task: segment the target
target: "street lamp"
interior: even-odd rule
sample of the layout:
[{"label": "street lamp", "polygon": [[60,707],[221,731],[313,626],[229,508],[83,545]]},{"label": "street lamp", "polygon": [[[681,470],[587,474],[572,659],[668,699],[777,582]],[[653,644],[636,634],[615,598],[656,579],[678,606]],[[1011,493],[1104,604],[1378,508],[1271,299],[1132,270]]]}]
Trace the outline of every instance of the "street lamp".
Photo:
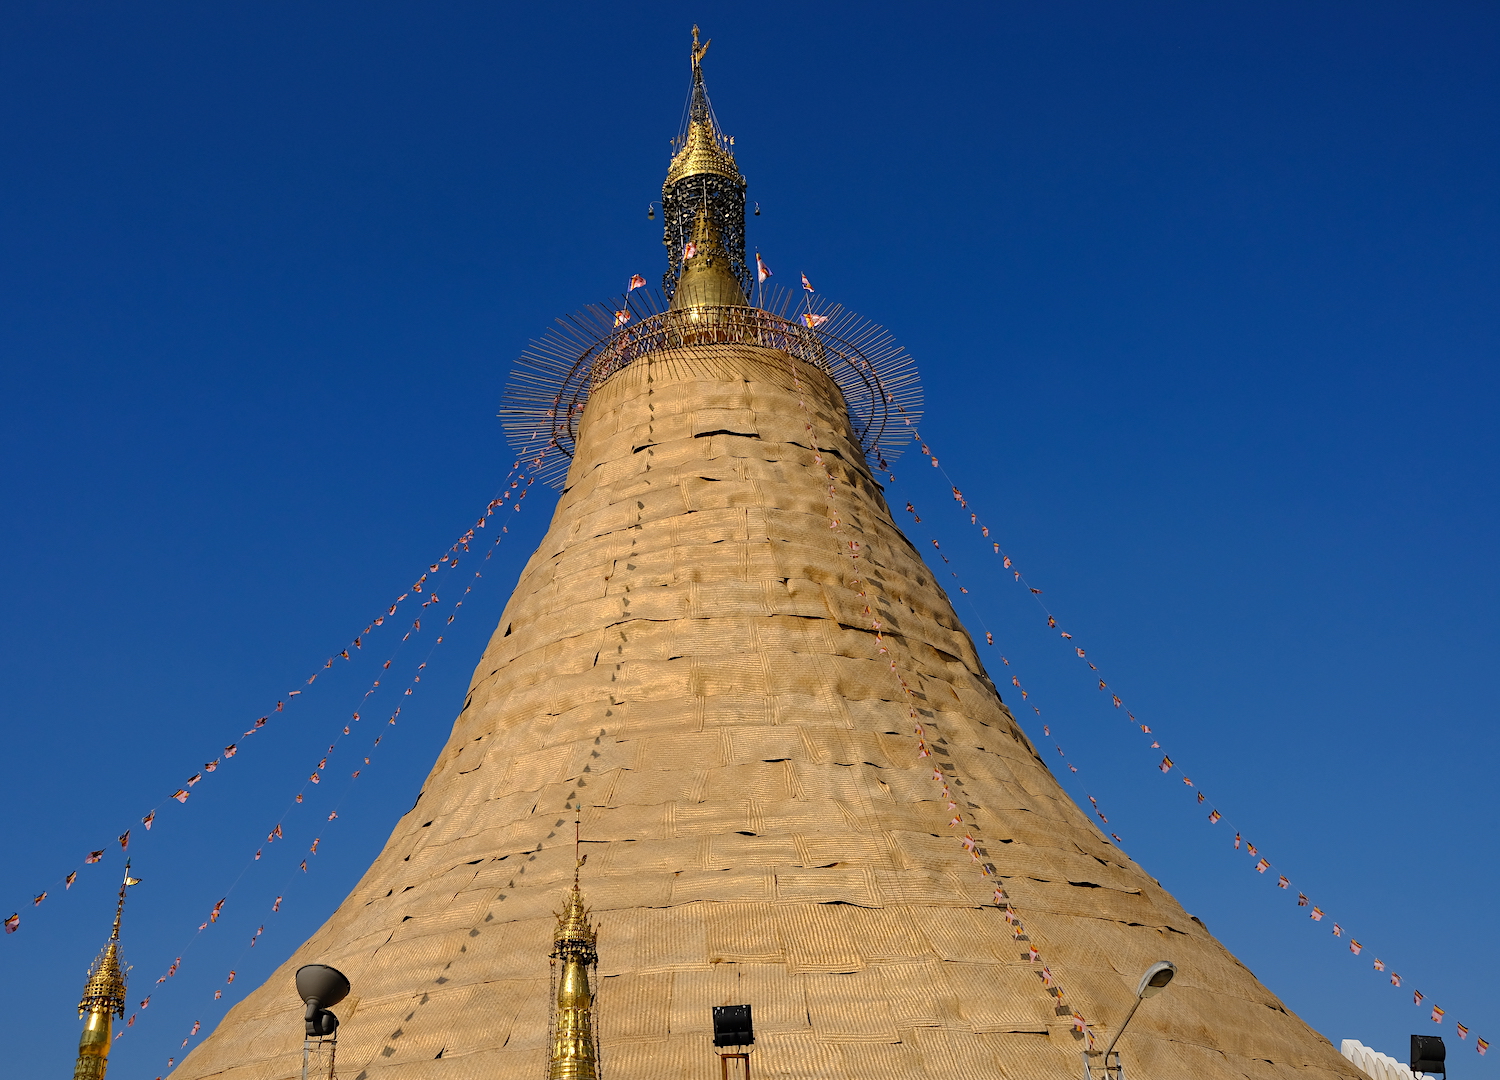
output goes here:
[{"label": "street lamp", "polygon": [[[1142,1001],[1159,993],[1169,985],[1177,973],[1175,965],[1168,961],[1160,961],[1148,968],[1139,981],[1135,999],[1123,1022],[1119,1026],[1102,1056],[1105,1080],[1125,1080],[1117,1055],[1111,1075],[1110,1056],[1128,1024]],[[1083,1055],[1084,1065],[1084,1080],[1093,1080],[1092,1067],[1089,1060],[1089,1054],[1086,1050]]]}]

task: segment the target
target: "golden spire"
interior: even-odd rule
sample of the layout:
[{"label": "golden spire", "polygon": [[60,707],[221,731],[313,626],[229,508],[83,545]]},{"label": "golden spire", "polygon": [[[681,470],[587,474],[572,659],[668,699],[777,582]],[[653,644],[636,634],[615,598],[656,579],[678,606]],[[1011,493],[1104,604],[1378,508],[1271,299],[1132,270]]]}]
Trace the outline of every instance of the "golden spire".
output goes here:
[{"label": "golden spire", "polygon": [[119,944],[121,924],[127,889],[140,881],[130,876],[130,864],[127,860],[124,876],[119,891],[111,936],[106,945],[92,963],[79,1007],[79,1016],[86,1018],[75,1065],[74,1080],[104,1080],[111,1043],[112,1017],[123,1018],[126,998],[126,985]]},{"label": "golden spire", "polygon": [[578,838],[575,830],[575,879],[558,920],[551,954],[555,1003],[551,1027],[551,1056],[547,1075],[549,1080],[598,1080],[598,1047],[593,1024],[593,1004],[589,978],[590,969],[597,969],[596,929],[589,922],[589,910],[585,906],[579,882],[579,873],[586,857],[577,857]]},{"label": "golden spire", "polygon": [[[664,243],[668,250],[669,268],[663,280],[664,290],[677,307],[711,304],[745,305],[751,275],[745,259],[745,181],[737,167],[730,139],[720,130],[709,101],[701,64],[711,42],[699,42],[699,29],[694,25],[691,54],[692,85],[686,127],[672,143],[674,153],[663,185]],[[703,296],[679,301],[678,285],[685,281],[693,249],[706,257],[699,269],[711,267],[715,278],[729,276],[738,286],[733,289],[714,283]]]},{"label": "golden spire", "polygon": [[692,87],[687,131],[677,141],[678,150],[672,160],[663,186],[665,191],[685,177],[709,174],[743,182],[730,147],[732,143],[719,129],[708,100],[701,67],[701,62],[712,40],[699,44],[699,29],[695,24],[693,28],[692,65]]}]

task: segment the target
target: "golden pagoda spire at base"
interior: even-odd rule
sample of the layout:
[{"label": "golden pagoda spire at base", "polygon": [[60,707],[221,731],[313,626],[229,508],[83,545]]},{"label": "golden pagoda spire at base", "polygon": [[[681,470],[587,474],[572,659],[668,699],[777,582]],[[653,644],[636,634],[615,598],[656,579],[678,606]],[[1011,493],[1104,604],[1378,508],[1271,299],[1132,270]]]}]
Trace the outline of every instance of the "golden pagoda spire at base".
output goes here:
[{"label": "golden pagoda spire at base", "polygon": [[599,1048],[595,1033],[590,972],[597,974],[598,957],[596,928],[591,925],[579,883],[579,873],[585,858],[576,858],[575,879],[558,919],[551,953],[553,1004],[550,1038],[550,1060],[547,1073],[548,1080],[599,1080]]},{"label": "golden pagoda spire at base", "polygon": [[123,1018],[126,998],[125,968],[122,963],[119,941],[121,924],[127,889],[140,881],[130,876],[130,864],[127,860],[124,877],[119,890],[111,937],[91,965],[85,988],[78,1007],[79,1016],[85,1019],[73,1076],[75,1080],[104,1080],[112,1038],[112,1022],[114,1018]]}]

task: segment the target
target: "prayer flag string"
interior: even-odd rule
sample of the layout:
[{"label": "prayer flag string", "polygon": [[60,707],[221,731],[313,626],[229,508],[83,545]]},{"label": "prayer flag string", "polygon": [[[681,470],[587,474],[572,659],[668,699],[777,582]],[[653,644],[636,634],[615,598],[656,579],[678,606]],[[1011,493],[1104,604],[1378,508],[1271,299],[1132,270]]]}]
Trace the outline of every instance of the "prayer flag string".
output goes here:
[{"label": "prayer flag string", "polygon": [[[361,712],[355,711],[341,729],[268,834],[266,840],[247,861],[225,894],[214,906],[207,919],[193,933],[187,944],[155,984],[160,985],[177,974],[185,956],[209,926],[217,923],[228,899],[250,868],[262,858],[265,846],[284,838],[289,816],[296,806],[303,803],[310,786],[321,782],[341,740],[353,733],[352,725],[360,723]],[[384,727],[395,724],[405,705],[405,699],[413,694],[444,635],[438,635],[422,661],[414,670],[409,684],[398,698],[402,703],[394,709],[344,785],[341,794],[304,856],[271,904],[272,916],[278,914],[298,875],[309,873],[309,859],[320,851],[324,833],[338,815],[354,783],[371,761],[371,756],[385,738]],[[508,502],[512,513],[519,512],[520,505],[536,478],[536,469],[541,463],[545,451],[528,462],[531,467],[527,472],[518,472],[521,462],[513,466],[503,498],[494,500],[476,528]],[[483,565],[490,560],[509,531],[503,524],[484,555],[483,560],[443,625],[452,625],[464,602],[482,576]],[[464,554],[470,552],[475,533],[471,528],[439,562],[429,567],[429,574],[443,573],[444,577],[458,566],[460,548]],[[249,950],[256,946],[266,927],[261,923],[233,963],[223,984],[215,989],[212,1000],[221,1001],[226,987],[232,984]],[[378,675],[388,670],[402,645],[420,630],[420,612],[378,673],[372,685],[359,700],[359,708],[382,685]],[[428,584],[428,597],[422,606],[426,608],[441,602],[434,584]],[[195,1019],[192,1029],[182,1043],[182,1050],[201,1029],[201,1021]],[[136,1013],[115,1037],[120,1039],[134,1024]],[[169,1070],[175,1062],[174,1057],[167,1062]],[[143,1012],[149,997],[139,1006]],[[423,575],[423,584],[429,575]]]},{"label": "prayer flag string", "polygon": [[[1049,739],[1071,774],[1080,775],[1080,771],[1061,746],[1054,735],[1050,722],[1043,719],[1039,706],[1030,700],[1031,694],[1022,684],[1018,674],[1010,674],[1010,682],[1020,693],[1023,699],[1033,710],[1042,726],[1043,734]],[[956,571],[952,570],[952,563],[942,552],[940,543],[932,534],[930,529],[925,529],[927,538],[944,562],[983,630],[986,642],[990,646],[997,646],[994,637],[972,597]],[[1092,806],[1095,816],[1106,825],[1111,824],[1095,796],[1085,791],[1085,796]],[[911,501],[906,501],[905,508],[916,524],[923,524],[923,519]],[[1108,835],[1118,844],[1125,843],[1119,834],[1111,831]],[[999,653],[1002,664],[1008,668],[1012,666],[1007,656]]]},{"label": "prayer flag string", "polygon": [[[1292,880],[1246,839],[1242,833],[1169,755],[1150,726],[1138,720],[1114,687],[1106,679],[1094,660],[1071,632],[1063,629],[1043,598],[1043,590],[1030,582],[998,541],[991,538],[991,530],[975,511],[970,510],[968,500],[900,404],[895,405],[933,467],[941,473],[954,499],[963,511],[969,511],[970,521],[1019,586],[1036,602],[1049,628],[1058,632],[1072,654],[1090,669],[1090,679],[1107,698],[1112,708],[1119,710],[1150,744],[1151,751],[1161,751],[1162,756],[1156,767],[1163,774],[1176,775],[1193,794],[1195,804],[1206,809],[1205,819],[1212,827],[1224,821],[1227,831],[1233,832],[1233,847],[1237,851],[1242,847],[1253,860],[1252,870],[1274,881],[1277,887],[1297,896],[1297,906],[1308,908],[1311,920],[1321,922],[1326,916],[1326,912],[1293,886]],[[1348,952],[1359,957],[1368,947],[1357,940],[1341,924],[1334,922],[1331,935],[1347,941]],[[1387,962],[1377,957],[1372,962],[1372,971],[1387,974],[1391,987],[1402,987],[1402,977],[1394,971],[1387,972]],[[1444,1010],[1431,1006],[1431,1021],[1443,1023]],[[1476,1049],[1481,1055],[1487,1051],[1489,1043],[1477,1038]],[[880,462],[892,484],[896,479],[885,461]],[[1466,1038],[1469,1028],[1458,1024],[1460,1039]],[[1421,1005],[1424,996],[1417,992],[1413,996],[1414,1005]],[[907,503],[912,516],[920,522],[913,504]],[[1020,682],[1013,677],[1013,683],[1019,690]],[[1273,879],[1269,873],[1274,868],[1277,872]]]},{"label": "prayer flag string", "polygon": [[[976,835],[981,831],[969,808],[961,807],[950,785],[963,787],[950,754],[949,760],[932,768],[932,779],[938,784],[950,817],[947,824],[982,876],[993,886],[993,905],[1003,913],[1017,944],[1026,942],[1025,958],[1058,1011],[1068,1009],[1065,990],[1044,959],[1024,924],[982,842]],[[864,552],[859,539],[840,539],[838,550],[851,561],[848,585],[869,624],[878,647],[902,693],[916,743],[918,760],[932,760],[929,738],[937,745],[943,741],[931,716],[924,721],[912,686],[887,643],[883,625],[871,605],[868,587],[859,565]],[[805,390],[793,359],[788,357],[789,371],[796,390],[814,460],[826,479],[829,528],[837,534],[844,532],[836,503],[839,481],[825,459],[805,396]],[[1095,1049],[1095,1038],[1091,1025],[1076,1008],[1071,1008],[1073,1030],[1086,1039],[1089,1050]]]},{"label": "prayer flag string", "polygon": [[[466,553],[478,530],[485,528],[488,519],[508,504],[516,508],[533,480],[527,479],[526,490],[519,487],[524,462],[516,460],[502,485],[500,496],[490,501],[484,512],[414,584],[376,617],[340,651],[326,659],[299,688],[291,690],[271,708],[172,792],[153,806],[139,820],[139,825],[149,833],[159,812],[171,802],[187,804],[195,785],[222,768],[243,749],[241,744],[265,727],[277,713],[282,713],[338,659],[348,661],[362,649],[375,630],[394,618],[401,605],[415,594],[422,594],[430,575],[445,567],[452,569],[461,550]],[[83,866],[101,863],[112,843],[90,851],[78,865],[31,898],[32,907],[39,906],[60,884],[65,891],[71,888]],[[133,821],[114,841],[124,851],[128,850],[135,825]],[[21,916],[16,912],[3,921],[7,934],[15,933],[20,928]],[[422,605],[424,609],[438,600],[429,590]],[[530,460],[540,462],[546,450]]]}]

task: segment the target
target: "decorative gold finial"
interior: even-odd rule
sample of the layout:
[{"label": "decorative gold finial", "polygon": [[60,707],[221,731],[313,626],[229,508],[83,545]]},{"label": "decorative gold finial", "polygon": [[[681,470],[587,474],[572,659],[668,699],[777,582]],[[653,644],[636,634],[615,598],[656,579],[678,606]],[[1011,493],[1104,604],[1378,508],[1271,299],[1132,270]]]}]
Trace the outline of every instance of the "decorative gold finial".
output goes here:
[{"label": "decorative gold finial", "polygon": [[124,876],[119,891],[111,935],[105,947],[95,959],[90,967],[86,984],[79,1006],[79,1015],[86,1018],[75,1065],[74,1080],[104,1080],[111,1043],[112,1018],[123,1018],[126,998],[126,984],[119,943],[123,911],[127,888],[141,882],[130,875],[130,864],[127,860]]},{"label": "decorative gold finial", "polygon": [[591,925],[578,880],[587,857],[579,854],[581,843],[581,824],[575,820],[575,879],[557,923],[551,956],[553,1001],[551,1028],[551,1055],[547,1075],[549,1080],[598,1080],[599,1047],[594,1029],[590,969],[597,973],[596,929]]},{"label": "decorative gold finial", "polygon": [[706,92],[701,64],[712,40],[700,41],[700,29],[694,25],[691,52],[692,81],[686,125],[672,142],[673,154],[662,189],[663,241],[668,250],[669,268],[663,279],[663,291],[674,300],[689,256],[684,253],[696,244],[697,217],[706,209],[725,259],[714,259],[716,273],[726,270],[739,284],[737,297],[731,290],[714,290],[716,296],[723,291],[723,298],[712,302],[733,306],[744,305],[752,274],[746,263],[744,229],[745,181],[736,164],[732,140],[719,128]]},{"label": "decorative gold finial", "polygon": [[692,59],[692,66],[695,76],[699,71],[702,59],[711,45],[711,38],[699,46],[699,27],[695,24],[692,29],[693,43],[691,55]]}]

